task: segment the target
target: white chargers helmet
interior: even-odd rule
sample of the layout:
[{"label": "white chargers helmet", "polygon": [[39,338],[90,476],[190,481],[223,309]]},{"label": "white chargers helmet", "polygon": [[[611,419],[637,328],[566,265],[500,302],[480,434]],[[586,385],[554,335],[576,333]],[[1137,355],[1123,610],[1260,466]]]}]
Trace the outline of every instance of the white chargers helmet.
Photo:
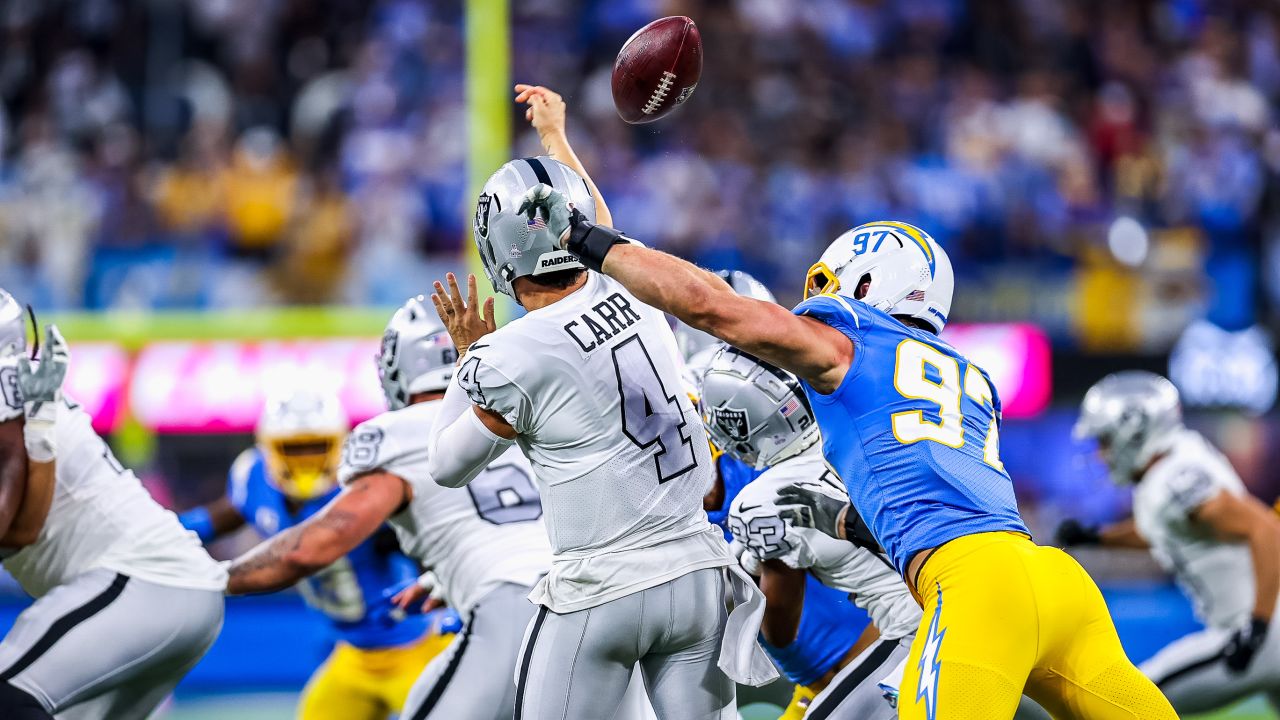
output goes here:
[{"label": "white chargers helmet", "polygon": [[820,440],[820,432],[807,397],[794,375],[730,346],[725,346],[712,359],[703,377],[699,408],[711,440],[720,449],[756,469],[762,469],[799,454]]},{"label": "white chargers helmet", "polygon": [[513,160],[503,165],[487,180],[477,201],[473,230],[473,237],[487,277],[495,290],[516,299],[513,284],[515,278],[585,268],[576,256],[560,248],[559,243],[540,216],[532,220],[517,212],[527,191],[538,184],[546,184],[566,195],[570,203],[590,222],[595,223],[595,201],[585,180],[566,165],[548,156]]},{"label": "white chargers helmet", "polygon": [[[695,367],[700,371],[713,354],[706,351],[717,349],[721,342],[713,336],[700,330],[695,329],[677,320],[673,328],[679,349],[690,367]],[[776,303],[776,298],[766,286],[747,272],[736,270],[721,270],[716,272],[737,294],[759,300]]]},{"label": "white chargers helmet", "polygon": [[1094,439],[1115,483],[1125,485],[1136,482],[1144,470],[1157,455],[1168,450],[1176,440],[1177,431],[1183,428],[1181,406],[1177,389],[1169,380],[1154,373],[1134,370],[1115,373],[1105,377],[1088,390],[1082,403],[1081,412],[1073,433],[1077,439]]},{"label": "white chargers helmet", "polygon": [[338,467],[345,437],[349,429],[348,418],[335,391],[293,386],[269,393],[255,431],[256,440],[268,468],[270,482],[288,497],[304,501],[319,497],[336,487]]},{"label": "white chargers helmet", "polygon": [[[824,293],[839,293],[865,303],[892,315],[909,316],[925,323],[939,334],[946,324],[950,311],[954,286],[954,274],[947,254],[931,236],[915,226],[895,221],[878,221],[859,226],[843,234],[830,244],[806,275],[805,298]],[[861,286],[864,281],[870,281],[864,294]]]},{"label": "white chargers helmet", "polygon": [[389,410],[398,410],[408,405],[412,395],[427,392],[442,392],[446,390],[453,376],[457,359],[457,352],[452,340],[433,309],[427,307],[425,296],[420,295],[410,299],[394,313],[383,334],[380,350],[376,358],[380,381]]}]

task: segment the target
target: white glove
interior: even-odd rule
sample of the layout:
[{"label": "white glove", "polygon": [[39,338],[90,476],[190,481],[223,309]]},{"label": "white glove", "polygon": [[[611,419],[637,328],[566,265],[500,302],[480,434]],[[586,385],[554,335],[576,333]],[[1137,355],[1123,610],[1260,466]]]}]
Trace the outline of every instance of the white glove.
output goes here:
[{"label": "white glove", "polygon": [[23,357],[18,360],[17,385],[23,399],[25,417],[24,442],[30,461],[45,463],[53,461],[56,455],[55,428],[58,409],[62,399],[62,386],[68,369],[70,356],[67,344],[56,327],[49,324],[46,328],[45,342],[40,352],[39,362],[34,364],[30,359]]}]

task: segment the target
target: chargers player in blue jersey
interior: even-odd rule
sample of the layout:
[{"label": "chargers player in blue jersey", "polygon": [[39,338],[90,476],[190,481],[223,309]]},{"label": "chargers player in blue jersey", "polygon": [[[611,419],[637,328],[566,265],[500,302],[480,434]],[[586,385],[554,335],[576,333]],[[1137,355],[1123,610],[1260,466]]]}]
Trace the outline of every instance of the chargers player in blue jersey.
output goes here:
[{"label": "chargers player in blue jersey", "polygon": [[[633,242],[614,229],[586,222],[563,195],[543,185],[529,190],[520,209],[531,215],[541,214],[563,245],[591,269],[611,275],[642,301],[800,377],[822,430],[824,456],[845,483],[851,503],[918,598],[924,610],[900,693],[899,718],[982,720],[1013,717],[1023,690],[1057,718],[1177,718],[1165,697],[1126,657],[1098,588],[1080,565],[1060,550],[1032,544],[998,453],[1000,402],[985,373],[938,337],[950,308],[954,277],[944,250],[922,230],[901,222],[873,222],[837,237],[806,275],[805,300],[791,313],[775,305],[739,296],[716,276],[675,257]],[[824,495],[804,494],[796,514],[827,532],[839,534],[845,502]]]},{"label": "chargers player in blue jersey", "polygon": [[[400,711],[410,689],[425,665],[448,645],[450,638],[437,631],[457,624],[453,611],[440,611],[434,616],[398,614],[384,591],[418,578],[418,564],[400,552],[393,532],[387,526],[335,562],[297,585],[308,604],[327,618],[336,643],[333,652],[311,678],[300,700],[298,716],[302,720],[320,720],[339,717],[354,720],[382,720]],[[335,394],[296,388],[268,398],[256,430],[256,446],[244,451],[230,468],[226,496],[182,515],[183,524],[207,542],[248,524],[264,537],[270,537],[311,517],[339,493],[336,472],[349,422]]]}]

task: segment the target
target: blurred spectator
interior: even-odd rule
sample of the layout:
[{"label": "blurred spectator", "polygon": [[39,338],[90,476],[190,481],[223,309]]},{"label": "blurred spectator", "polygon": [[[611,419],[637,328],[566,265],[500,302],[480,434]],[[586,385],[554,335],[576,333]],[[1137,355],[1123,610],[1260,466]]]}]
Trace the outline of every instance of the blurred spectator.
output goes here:
[{"label": "blurred spectator", "polygon": [[[953,314],[968,319],[1033,318],[1064,341],[1099,349],[1159,348],[1197,315],[1232,329],[1278,319],[1280,248],[1280,142],[1274,119],[1280,96],[1280,9],[1246,0],[1154,0],[1144,3],[1068,0],[820,0],[800,4],[756,0],[543,0],[511,4],[515,79],[552,85],[570,101],[572,132],[622,226],[648,241],[710,265],[742,267],[770,282],[785,300],[795,299],[806,267],[836,233],[886,215],[922,224],[947,247],[965,284]],[[104,12],[80,12],[74,3],[21,3],[4,15],[0,73],[0,273],[55,305],[171,305],[279,302],[398,302],[397,293],[420,286],[420,269],[455,255],[468,239],[463,2],[411,0],[163,4],[124,0]],[[678,113],[652,126],[626,126],[613,114],[607,77],[619,45],[643,22],[668,12],[688,14],[699,22],[707,52],[700,89]],[[1120,220],[1141,246],[1112,242]],[[537,152],[522,129],[514,144],[520,152]]]}]

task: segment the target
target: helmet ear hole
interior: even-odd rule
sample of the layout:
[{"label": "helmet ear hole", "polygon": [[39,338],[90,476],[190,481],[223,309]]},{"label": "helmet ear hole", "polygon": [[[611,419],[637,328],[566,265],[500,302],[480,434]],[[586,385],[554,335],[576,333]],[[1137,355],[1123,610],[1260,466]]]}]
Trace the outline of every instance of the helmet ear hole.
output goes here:
[{"label": "helmet ear hole", "polygon": [[854,299],[861,300],[869,293],[871,284],[871,277],[868,272],[861,277],[854,291]]}]

